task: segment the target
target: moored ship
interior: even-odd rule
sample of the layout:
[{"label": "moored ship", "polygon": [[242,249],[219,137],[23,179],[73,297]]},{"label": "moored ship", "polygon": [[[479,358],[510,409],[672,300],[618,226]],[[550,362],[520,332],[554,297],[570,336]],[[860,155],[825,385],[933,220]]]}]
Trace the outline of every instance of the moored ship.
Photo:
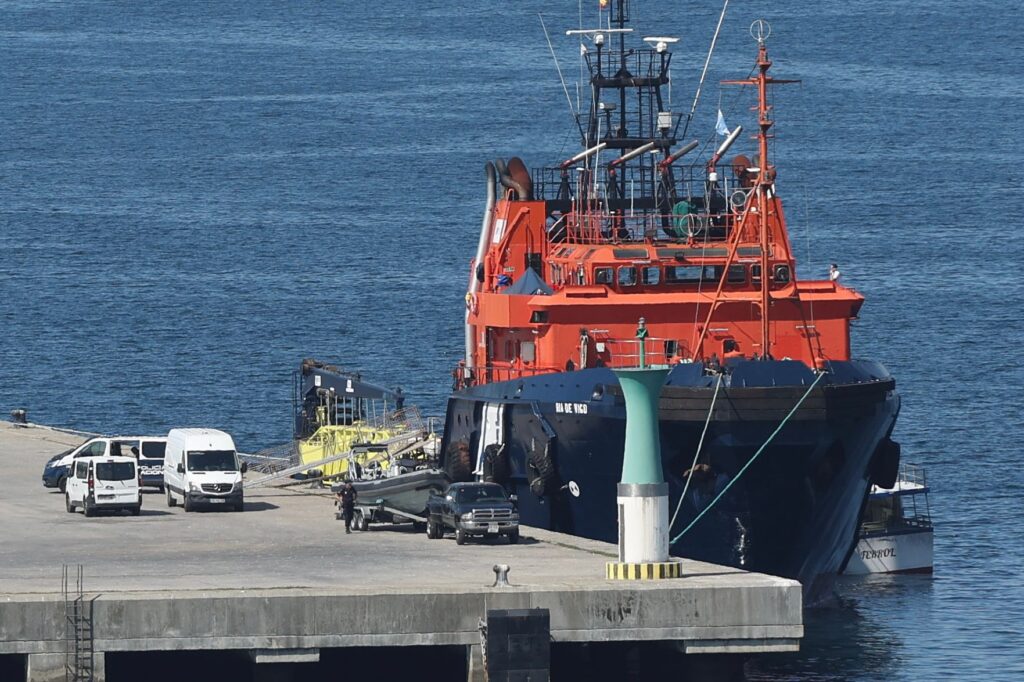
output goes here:
[{"label": "moored ship", "polygon": [[769,148],[772,125],[767,89],[781,82],[769,75],[766,24],[757,22],[758,53],[752,77],[730,83],[757,90],[755,149],[726,158],[743,129],[729,130],[707,159],[689,162],[699,144],[676,139],[685,116],[671,112],[667,96],[674,37],[644,37],[645,47],[629,47],[628,2],[618,0],[603,10],[604,28],[575,31],[589,75],[590,103],[576,115],[583,150],[555,166],[530,171],[519,158],[486,165],[487,200],[466,296],[465,357],[456,369],[442,447],[448,474],[455,479],[480,477],[501,482],[518,497],[522,523],[610,541],[617,537],[616,485],[621,473],[625,418],[623,397],[611,369],[646,363],[672,366],[659,403],[663,466],[670,490],[672,553],[801,580],[808,604],[820,598],[849,558],[870,484],[891,486],[898,470],[899,446],[890,438],[900,406],[894,379],[880,363],[851,358],[850,327],[865,298],[836,279],[817,281],[798,278]]}]

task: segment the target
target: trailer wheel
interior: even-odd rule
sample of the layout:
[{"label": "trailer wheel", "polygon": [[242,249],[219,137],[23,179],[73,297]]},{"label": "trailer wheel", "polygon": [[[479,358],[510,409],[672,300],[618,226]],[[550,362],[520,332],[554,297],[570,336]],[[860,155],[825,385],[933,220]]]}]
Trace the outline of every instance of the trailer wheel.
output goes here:
[{"label": "trailer wheel", "polygon": [[369,531],[369,520],[365,514],[360,510],[354,510],[352,525],[358,530],[364,532]]}]

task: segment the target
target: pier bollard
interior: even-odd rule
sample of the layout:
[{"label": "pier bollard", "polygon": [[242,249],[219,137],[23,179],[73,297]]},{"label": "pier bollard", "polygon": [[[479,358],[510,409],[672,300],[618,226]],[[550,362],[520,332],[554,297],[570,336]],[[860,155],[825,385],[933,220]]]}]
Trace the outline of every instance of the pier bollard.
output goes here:
[{"label": "pier bollard", "polygon": [[668,487],[663,478],[658,421],[658,406],[661,389],[669,370],[665,368],[614,370],[622,388],[626,406],[626,432],[622,474],[617,493],[618,515],[618,561],[606,563],[606,578],[619,580],[647,580],[679,577],[681,564],[669,558]]}]

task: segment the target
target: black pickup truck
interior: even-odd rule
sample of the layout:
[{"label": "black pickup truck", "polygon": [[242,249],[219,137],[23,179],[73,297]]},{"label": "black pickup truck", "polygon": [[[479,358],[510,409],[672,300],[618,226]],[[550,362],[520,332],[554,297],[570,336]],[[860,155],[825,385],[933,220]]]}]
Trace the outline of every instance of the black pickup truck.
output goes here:
[{"label": "black pickup truck", "polygon": [[519,541],[519,520],[517,511],[502,486],[495,483],[453,483],[443,496],[433,496],[428,502],[427,536],[432,539],[441,539],[448,528],[454,530],[457,544],[462,545],[469,536],[483,537],[505,535],[512,544]]}]

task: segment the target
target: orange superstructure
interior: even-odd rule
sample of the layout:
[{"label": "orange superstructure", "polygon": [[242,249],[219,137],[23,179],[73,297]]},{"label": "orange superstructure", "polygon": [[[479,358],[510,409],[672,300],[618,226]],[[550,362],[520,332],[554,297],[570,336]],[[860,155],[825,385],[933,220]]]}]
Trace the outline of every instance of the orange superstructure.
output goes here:
[{"label": "orange superstructure", "polygon": [[[727,165],[719,162],[738,135],[736,130],[705,164],[674,168],[680,153],[672,155],[667,135],[618,145],[620,155],[601,166],[600,155],[616,138],[596,136],[601,143],[555,168],[539,170],[537,183],[518,159],[497,166],[502,192],[485,214],[479,264],[475,261],[467,303],[467,357],[458,370],[458,383],[464,386],[568,369],[635,365],[639,349],[634,339],[639,318],[643,317],[649,334],[644,347],[649,362],[665,363],[740,358],[791,358],[819,368],[825,361],[850,359],[849,322],[857,316],[864,297],[834,281],[798,280],[781,200],[776,191],[776,170],[768,157],[771,121],[766,88],[778,81],[767,75],[771,65],[763,41],[759,48],[756,76],[730,83],[757,87],[757,153],[753,160],[738,154]],[[656,68],[658,54],[649,55]]]}]

